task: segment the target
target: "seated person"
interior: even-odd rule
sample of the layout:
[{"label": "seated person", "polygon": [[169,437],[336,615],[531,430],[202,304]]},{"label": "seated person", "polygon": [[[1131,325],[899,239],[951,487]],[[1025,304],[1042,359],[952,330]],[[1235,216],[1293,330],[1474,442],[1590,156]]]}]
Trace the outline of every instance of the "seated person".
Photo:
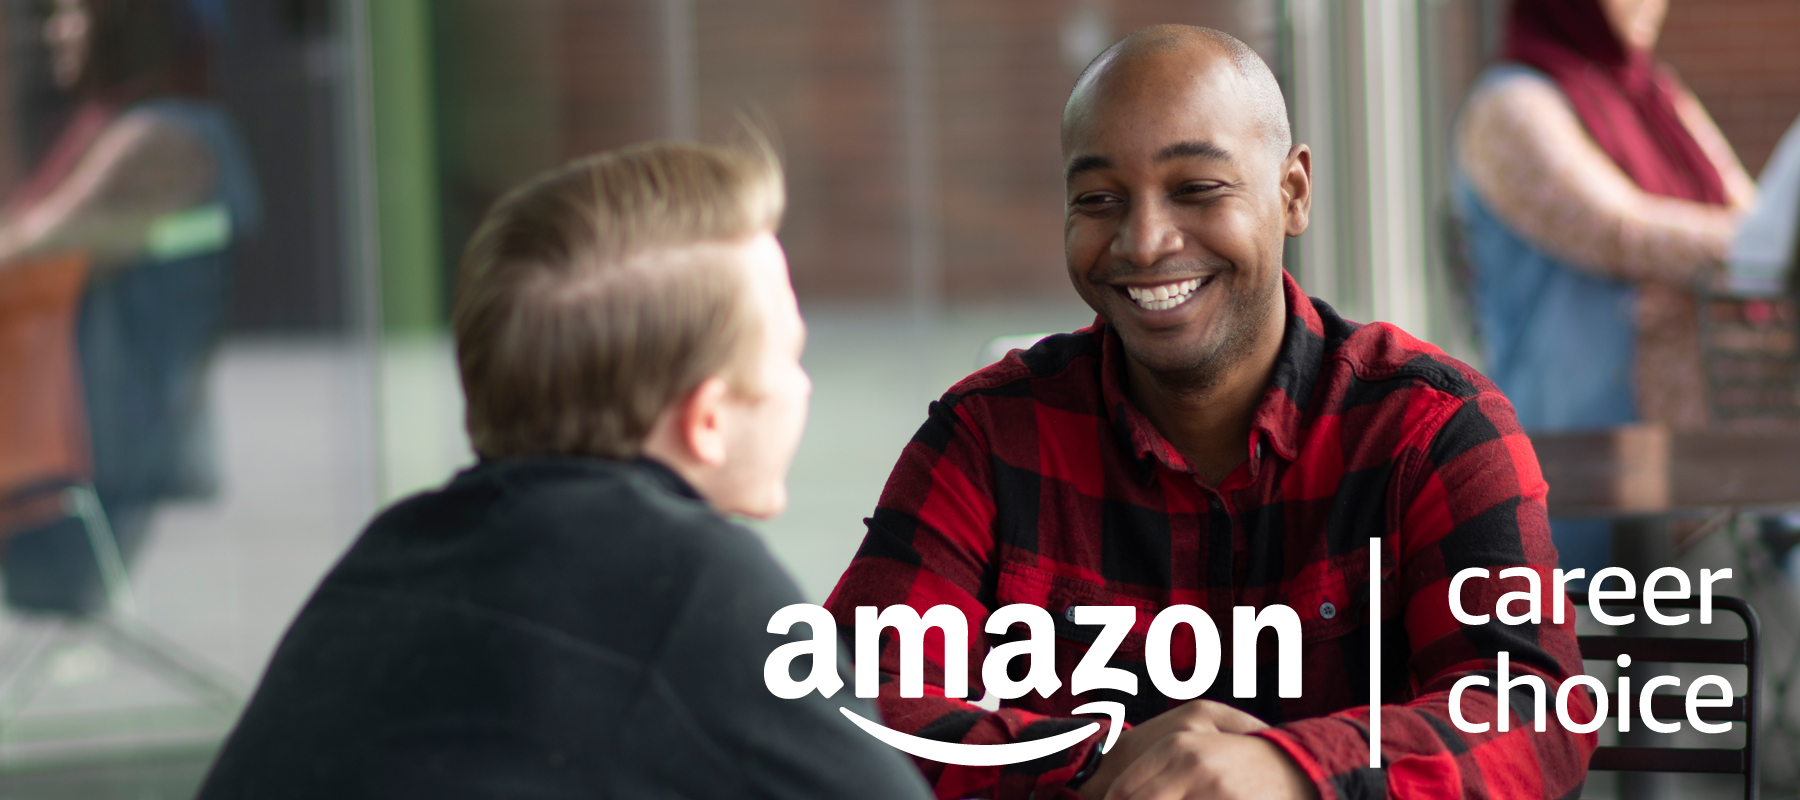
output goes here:
[{"label": "seated person", "polygon": [[[167,501],[210,499],[218,489],[218,465],[208,393],[211,361],[228,322],[231,275],[239,244],[259,229],[263,211],[253,164],[230,113],[215,97],[207,68],[209,38],[221,29],[184,0],[55,0],[41,30],[51,79],[75,104],[66,122],[19,188],[0,209],[0,272],[43,255],[80,251],[91,259],[76,326],[84,430],[94,490],[121,558],[129,565],[150,535],[156,508]],[[0,575],[7,607],[34,614],[87,615],[107,611],[109,598],[85,519],[59,513],[47,521],[32,519],[13,529],[0,521]],[[0,485],[0,506],[61,490],[70,475],[34,475],[23,485]]]},{"label": "seated person", "polygon": [[[199,797],[658,797],[907,798],[928,796],[917,775],[895,752],[855,730],[832,700],[779,700],[764,687],[764,660],[790,637],[765,633],[771,615],[803,598],[753,533],[721,515],[768,517],[784,510],[785,476],[804,426],[810,382],[798,363],[805,334],[775,231],[785,202],[779,168],[767,154],[692,145],[652,144],[580,160],[515,190],[492,209],[464,254],[453,317],[470,436],[481,461],[440,489],[404,500],[375,519],[301,610],[209,775]],[[845,691],[837,698],[863,714],[874,713]]]},{"label": "seated person", "polygon": [[[1016,602],[1045,607],[1055,620],[1057,691],[1005,700],[996,713],[944,696],[942,660],[926,650],[924,697],[902,698],[895,680],[884,681],[877,704],[891,727],[925,737],[981,745],[1049,737],[1092,722],[1069,713],[1087,701],[1121,701],[1131,727],[1101,756],[1106,729],[1058,756],[999,768],[922,763],[939,796],[1132,798],[1561,797],[1578,794],[1595,737],[1513,721],[1509,734],[1465,734],[1451,724],[1447,699],[1457,678],[1496,671],[1499,651],[1510,651],[1511,675],[1537,675],[1552,691],[1583,668],[1572,624],[1459,626],[1448,607],[1448,578],[1465,567],[1529,567],[1546,574],[1555,566],[1538,464],[1505,398],[1478,372],[1388,324],[1353,324],[1306,294],[1282,269],[1283,242],[1308,226],[1311,152],[1291,142],[1281,90],[1262,60],[1238,40],[1209,29],[1162,25],[1137,32],[1102,53],[1077,81],[1063,116],[1067,270],[1077,292],[1099,315],[1092,328],[1049,338],[967,378],[938,401],[893,470],[857,555],[827,602],[840,626],[854,627],[856,607],[955,605],[968,619],[970,666],[1010,637],[984,634],[988,614]],[[1154,613],[1178,603],[1208,612],[1227,650],[1210,691],[1185,705],[1160,694],[1146,677],[1145,634]],[[1232,607],[1280,604],[1300,616],[1305,667],[1300,698],[1276,697],[1272,634],[1264,634],[1256,698],[1232,698]],[[1137,621],[1109,665],[1138,675],[1138,694],[1107,690],[1071,695],[1072,673],[1099,629],[1073,624],[1073,606],[1137,606]],[[1368,769],[1369,624],[1381,624],[1382,770]],[[1491,611],[1500,592],[1527,589],[1524,578],[1464,583],[1463,607]],[[1465,719],[1492,722],[1498,705],[1492,691],[1463,693]],[[1381,559],[1380,620],[1369,620],[1371,546]],[[1175,646],[1174,675],[1195,670],[1195,650]],[[882,673],[897,673],[897,636],[882,649]],[[970,696],[982,694],[980,670],[971,671]]]}]

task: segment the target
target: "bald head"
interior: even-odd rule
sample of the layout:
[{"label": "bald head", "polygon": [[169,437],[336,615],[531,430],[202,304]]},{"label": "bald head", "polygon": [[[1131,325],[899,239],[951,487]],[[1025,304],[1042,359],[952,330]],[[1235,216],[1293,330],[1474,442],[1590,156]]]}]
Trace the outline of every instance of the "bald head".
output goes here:
[{"label": "bald head", "polygon": [[1163,24],[1140,29],[1103,51],[1079,75],[1065,107],[1062,129],[1066,148],[1070,128],[1101,96],[1136,83],[1144,71],[1177,72],[1195,77],[1223,67],[1230,69],[1236,80],[1228,82],[1237,97],[1218,97],[1217,101],[1242,103],[1239,111],[1255,126],[1278,164],[1291,148],[1292,138],[1286,106],[1279,84],[1263,59],[1242,41],[1214,29],[1189,25]]}]

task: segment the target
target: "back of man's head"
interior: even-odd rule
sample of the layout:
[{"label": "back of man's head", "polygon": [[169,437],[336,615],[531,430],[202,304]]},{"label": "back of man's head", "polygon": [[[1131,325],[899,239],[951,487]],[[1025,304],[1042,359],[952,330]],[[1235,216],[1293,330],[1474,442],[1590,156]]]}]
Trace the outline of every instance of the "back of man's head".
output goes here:
[{"label": "back of man's head", "polygon": [[641,455],[645,438],[663,410],[710,377],[723,375],[735,388],[748,390],[752,370],[740,368],[759,339],[757,312],[746,298],[743,270],[730,262],[682,256],[696,245],[740,240],[776,230],[786,202],[780,166],[766,146],[738,149],[679,143],[652,143],[581,159],[521,186],[495,204],[470,242],[461,263],[453,319],[462,384],[467,400],[466,424],[474,449],[486,459],[555,454],[629,458]]}]

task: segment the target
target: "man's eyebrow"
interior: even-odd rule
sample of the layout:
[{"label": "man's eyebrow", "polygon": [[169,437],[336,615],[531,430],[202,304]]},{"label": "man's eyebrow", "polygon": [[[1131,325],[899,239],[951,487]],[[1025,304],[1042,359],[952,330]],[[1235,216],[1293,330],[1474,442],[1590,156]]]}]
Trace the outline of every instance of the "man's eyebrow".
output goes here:
[{"label": "man's eyebrow", "polygon": [[1217,161],[1231,161],[1231,156],[1228,152],[1209,141],[1196,140],[1179,142],[1166,147],[1157,153],[1155,161],[1161,162],[1180,158],[1197,157]]},{"label": "man's eyebrow", "polygon": [[[1155,159],[1158,163],[1175,159],[1195,157],[1216,161],[1231,161],[1231,156],[1229,152],[1209,141],[1201,140],[1194,140],[1174,143],[1164,148],[1156,154]],[[1066,172],[1065,180],[1071,180],[1080,173],[1092,170],[1109,168],[1113,166],[1112,161],[1102,156],[1090,155],[1077,158],[1071,162]]]},{"label": "man's eyebrow", "polygon": [[1073,160],[1066,171],[1065,180],[1071,180],[1080,173],[1092,170],[1109,168],[1113,165],[1110,160],[1102,156],[1090,155],[1080,157]]}]

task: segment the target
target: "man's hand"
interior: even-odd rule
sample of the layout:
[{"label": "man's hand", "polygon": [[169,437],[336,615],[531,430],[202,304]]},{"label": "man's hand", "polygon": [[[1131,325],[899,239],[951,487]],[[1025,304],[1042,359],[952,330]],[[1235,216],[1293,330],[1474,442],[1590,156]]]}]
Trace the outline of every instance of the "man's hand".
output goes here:
[{"label": "man's hand", "polygon": [[1242,711],[1219,702],[1201,699],[1192,701],[1165,712],[1121,733],[1113,748],[1102,757],[1100,769],[1077,789],[1085,800],[1098,800],[1110,796],[1107,791],[1137,760],[1151,752],[1163,742],[1183,733],[1214,733],[1245,734],[1267,727],[1265,723]]},{"label": "man's hand", "polygon": [[1185,731],[1164,738],[1137,759],[1113,783],[1104,800],[1243,800],[1271,798],[1277,800],[1317,800],[1317,790],[1297,764],[1279,746],[1263,738],[1234,733]]}]

